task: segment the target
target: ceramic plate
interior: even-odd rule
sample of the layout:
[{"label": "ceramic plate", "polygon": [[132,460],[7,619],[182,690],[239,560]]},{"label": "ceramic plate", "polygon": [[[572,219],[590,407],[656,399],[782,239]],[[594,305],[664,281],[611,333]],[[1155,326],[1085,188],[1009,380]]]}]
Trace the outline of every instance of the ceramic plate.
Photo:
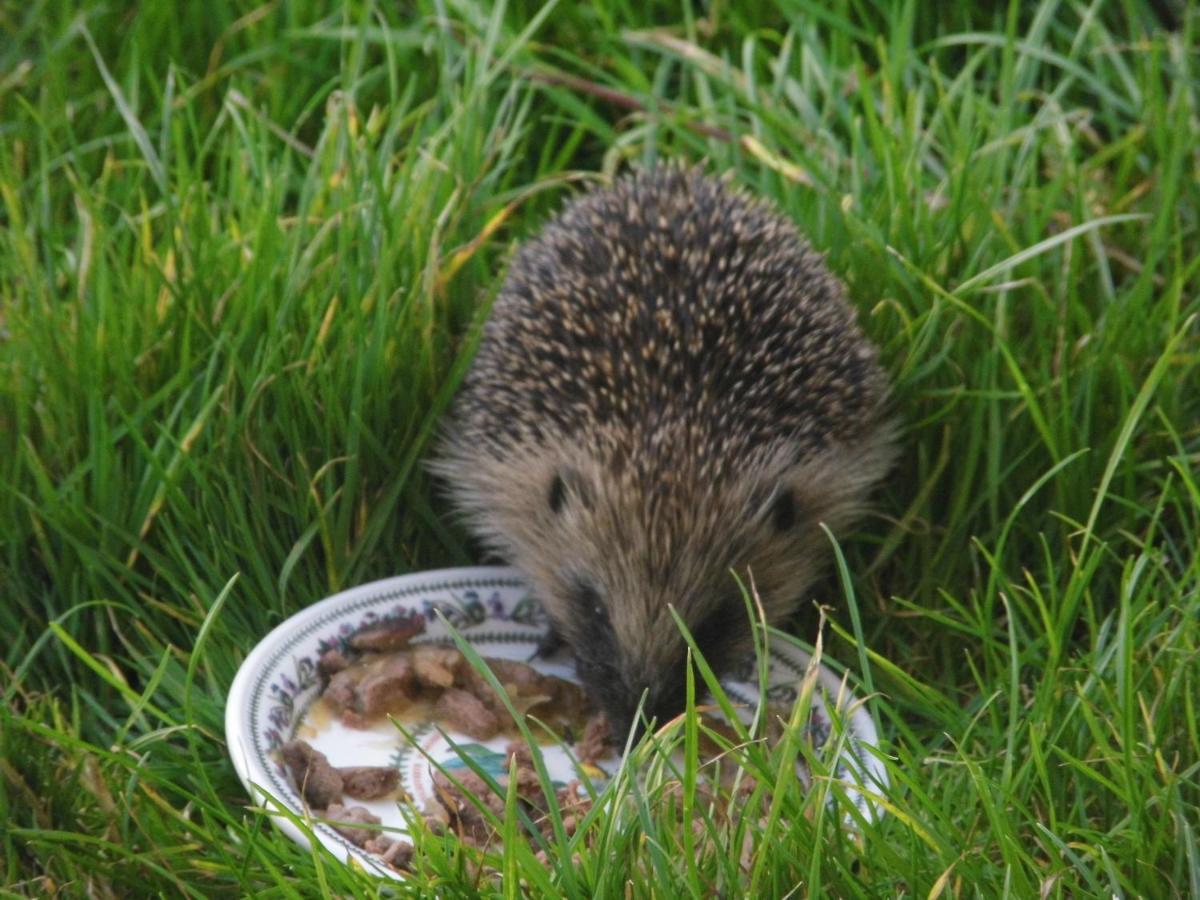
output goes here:
[{"label": "ceramic plate", "polygon": [[[426,619],[426,630],[411,643],[453,644],[436,610],[483,656],[529,661],[548,622],[516,569],[481,567],[429,571],[370,583],[329,597],[297,613],[270,632],[252,651],[237,672],[226,705],[226,736],[234,766],[254,800],[270,810],[278,827],[297,843],[309,848],[309,833],[281,812],[283,808],[310,825],[312,835],[339,858],[394,877],[397,873],[323,823],[308,819],[301,799],[277,756],[281,745],[300,737],[328,756],[332,765],[388,765],[400,768],[402,787],[420,808],[432,793],[432,771],[427,755],[450,769],[464,766],[460,753],[498,774],[506,772],[504,748],[510,739],[502,735],[483,743],[449,730],[444,736],[431,720],[404,723],[419,751],[387,719],[367,730],[350,729],[312,704],[322,689],[316,661],[326,650],[344,647],[348,637],[359,629],[419,613]],[[820,746],[832,733],[825,703],[838,702],[848,729],[835,773],[866,818],[881,814],[867,795],[886,785],[886,774],[879,759],[865,748],[876,745],[877,730],[864,705],[856,703],[841,679],[822,665],[822,691],[814,695],[808,731]],[[770,650],[769,700],[789,705],[794,700],[810,656],[791,644],[778,641]],[[744,669],[723,681],[731,699],[752,706],[758,694],[754,660],[747,660]],[[565,782],[577,776],[576,763],[566,751],[554,745],[541,747],[552,778]],[[404,830],[404,818],[395,800],[368,802],[347,800],[347,805],[367,806],[386,826]],[[577,681],[568,655],[531,661],[543,673]],[[615,758],[599,766],[610,769],[618,762]]]}]

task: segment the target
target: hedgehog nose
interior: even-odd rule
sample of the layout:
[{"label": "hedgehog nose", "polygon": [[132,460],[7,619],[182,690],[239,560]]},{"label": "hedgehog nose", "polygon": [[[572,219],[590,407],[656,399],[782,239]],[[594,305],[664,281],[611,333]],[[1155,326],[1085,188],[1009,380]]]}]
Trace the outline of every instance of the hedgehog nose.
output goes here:
[{"label": "hedgehog nose", "polygon": [[652,695],[648,698],[645,710],[645,717],[654,721],[658,728],[676,717],[684,711],[686,704],[684,696],[672,693]]},{"label": "hedgehog nose", "polygon": [[611,725],[611,731],[619,747],[624,747],[632,732],[632,743],[636,744],[643,736],[645,728],[645,721],[638,713],[638,706],[636,699],[631,703],[623,703],[609,708],[607,712]]},{"label": "hedgehog nose", "polygon": [[606,703],[604,711],[610,723],[611,734],[619,747],[623,747],[632,729],[635,733],[634,738],[635,742],[641,737],[642,727],[640,719],[637,715],[637,701],[630,703],[623,700]]},{"label": "hedgehog nose", "polygon": [[[653,721],[655,727],[659,727],[680,713],[686,705],[681,698],[677,698],[671,694],[656,691],[651,687],[648,691],[644,686],[628,693],[621,702],[610,704],[606,711],[612,727],[612,733],[620,739],[627,737],[632,729],[634,742],[640,740],[645,729],[647,721]],[[645,692],[645,703],[641,701]]]}]

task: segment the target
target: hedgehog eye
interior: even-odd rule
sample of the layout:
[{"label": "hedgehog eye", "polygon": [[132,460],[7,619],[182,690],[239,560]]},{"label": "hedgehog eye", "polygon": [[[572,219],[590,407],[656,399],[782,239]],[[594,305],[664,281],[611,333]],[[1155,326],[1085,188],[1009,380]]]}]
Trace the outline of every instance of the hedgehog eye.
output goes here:
[{"label": "hedgehog eye", "polygon": [[792,491],[788,489],[782,489],[772,503],[770,515],[773,526],[777,532],[784,532],[789,530],[795,525],[796,517],[795,499]]},{"label": "hedgehog eye", "polygon": [[547,499],[550,510],[556,514],[561,513],[567,504],[570,495],[574,495],[586,506],[590,507],[590,497],[581,474],[572,468],[564,468],[555,473],[548,490]]},{"label": "hedgehog eye", "polygon": [[551,483],[548,495],[548,501],[551,511],[556,514],[560,512],[564,506],[566,501],[566,486],[562,476],[556,473]]},{"label": "hedgehog eye", "polygon": [[577,577],[572,580],[571,587],[571,599],[581,617],[594,620],[603,623],[607,623],[609,619],[608,611],[603,602],[600,593],[590,581],[582,577]]}]

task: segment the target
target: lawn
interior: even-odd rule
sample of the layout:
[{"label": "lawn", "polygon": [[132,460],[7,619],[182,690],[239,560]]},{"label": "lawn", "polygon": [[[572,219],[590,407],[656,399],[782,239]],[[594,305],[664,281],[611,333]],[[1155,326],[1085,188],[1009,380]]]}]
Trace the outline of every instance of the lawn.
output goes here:
[{"label": "lawn", "polygon": [[[0,881],[11,896],[354,896],[375,894],[376,881],[290,843],[248,801],[223,744],[223,699],[241,659],[274,624],[320,597],[378,577],[478,560],[422,464],[514,246],[586,186],[659,159],[696,161],[778,204],[829,258],[892,375],[903,453],[859,531],[841,537],[841,561],[807,604],[824,606],[823,654],[855,671],[880,725],[891,779],[884,818],[847,831],[825,805],[829,787],[807,793],[785,778],[782,755],[753,748],[741,758],[761,783],[752,815],[708,818],[699,840],[666,795],[676,777],[652,748],[578,837],[548,843],[546,868],[522,840],[483,862],[434,834],[419,835],[414,893],[573,896],[1200,896],[1200,14],[1172,0],[953,4],[790,0],[702,5],[430,2],[29,3],[0,3],[0,648]],[[692,767],[682,773],[684,809],[697,801]],[[692,725],[662,736],[694,749]],[[814,641],[816,613],[797,626]]]}]

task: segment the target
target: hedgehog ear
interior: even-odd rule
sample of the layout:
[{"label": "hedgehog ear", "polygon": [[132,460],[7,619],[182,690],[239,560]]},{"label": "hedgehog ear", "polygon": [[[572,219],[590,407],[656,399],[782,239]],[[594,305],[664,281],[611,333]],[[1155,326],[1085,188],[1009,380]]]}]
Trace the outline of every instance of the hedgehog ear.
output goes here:
[{"label": "hedgehog ear", "polygon": [[570,496],[576,497],[586,506],[590,506],[590,498],[582,475],[575,469],[568,467],[564,467],[556,471],[550,483],[547,495],[547,499],[549,507],[553,513],[558,514],[565,508]]}]

